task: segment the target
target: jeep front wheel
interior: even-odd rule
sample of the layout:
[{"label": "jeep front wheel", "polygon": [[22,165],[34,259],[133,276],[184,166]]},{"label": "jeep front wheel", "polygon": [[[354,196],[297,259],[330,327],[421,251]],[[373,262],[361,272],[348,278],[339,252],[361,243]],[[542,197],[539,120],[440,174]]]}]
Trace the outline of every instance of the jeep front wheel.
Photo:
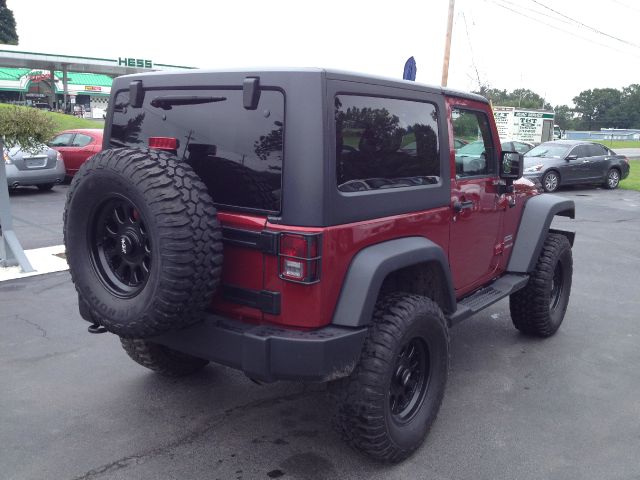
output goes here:
[{"label": "jeep front wheel", "polygon": [[545,337],[553,335],[559,328],[563,320],[568,304],[572,281],[572,259],[571,244],[565,235],[551,233],[547,236],[535,268],[530,277],[526,287],[510,295],[510,308],[511,316],[514,326],[524,334]]},{"label": "jeep front wheel", "polygon": [[386,297],[377,304],[373,319],[358,363],[350,376],[333,384],[331,388],[337,403],[336,426],[346,441],[354,447],[375,459],[388,462],[398,462],[406,458],[421,445],[438,412],[444,393],[449,367],[449,336],[445,319],[438,305],[430,299],[415,295],[397,293]]},{"label": "jeep front wheel", "polygon": [[64,234],[67,258],[73,282],[86,309],[86,318],[123,338],[145,338],[197,322],[208,305],[220,279],[222,258],[221,232],[213,202],[205,186],[189,166],[167,152],[121,148],[101,151],[86,162],[75,176],[70,188],[64,214]]}]

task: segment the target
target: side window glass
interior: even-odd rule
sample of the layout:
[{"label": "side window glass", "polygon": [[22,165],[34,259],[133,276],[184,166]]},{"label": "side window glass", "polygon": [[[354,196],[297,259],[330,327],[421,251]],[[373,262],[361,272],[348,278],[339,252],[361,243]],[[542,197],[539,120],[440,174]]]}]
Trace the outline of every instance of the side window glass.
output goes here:
[{"label": "side window glass", "polygon": [[582,145],[579,145],[575,147],[571,153],[572,154],[577,156],[577,158],[583,158],[589,156],[586,146]]},{"label": "side window glass", "polygon": [[487,117],[483,112],[455,108],[452,112],[452,120],[454,137],[469,142],[455,152],[456,176],[458,178],[492,175],[495,171],[496,162],[495,153]]},{"label": "side window glass", "polygon": [[72,144],[73,147],[82,147],[86,146],[90,144],[92,140],[92,137],[82,134],[76,134]]},{"label": "side window glass", "polygon": [[606,155],[605,149],[600,145],[599,145],[593,144],[595,145],[588,145],[587,148],[588,155],[589,157],[600,156]]},{"label": "side window glass", "polygon": [[440,157],[439,153],[437,111],[434,104],[415,101],[351,95],[336,95],[335,100],[336,144],[336,168],[338,189],[343,192],[349,192],[430,185],[438,184],[440,179]]},{"label": "side window glass", "polygon": [[68,146],[71,139],[73,135],[73,133],[64,133],[54,137],[54,138],[49,144],[49,146],[55,147],[56,146],[60,147],[64,146]]}]

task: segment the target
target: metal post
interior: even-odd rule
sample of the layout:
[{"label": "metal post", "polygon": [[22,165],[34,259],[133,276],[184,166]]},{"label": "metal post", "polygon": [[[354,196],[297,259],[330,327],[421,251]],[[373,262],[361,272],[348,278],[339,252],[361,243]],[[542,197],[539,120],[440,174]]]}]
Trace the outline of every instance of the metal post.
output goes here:
[{"label": "metal post", "polygon": [[[12,218],[10,208],[5,162],[3,158],[0,162],[0,267],[6,267],[19,265],[24,273],[33,272],[34,270],[26,256],[22,247],[13,229]],[[0,135],[0,152],[4,152],[4,141]]]},{"label": "metal post", "polygon": [[50,72],[51,80],[50,78],[51,90],[51,102],[50,106],[53,110],[55,108],[56,98],[55,76],[54,66],[50,66]]},{"label": "metal post", "polygon": [[454,9],[455,0],[450,0],[449,3],[448,20],[446,37],[445,42],[445,50],[443,63],[442,82],[442,86],[447,87],[450,55],[451,40],[453,23]]},{"label": "metal post", "polygon": [[66,114],[68,110],[68,100],[69,102],[68,93],[68,83],[67,72],[68,66],[65,64],[62,65],[63,80],[64,110]]}]

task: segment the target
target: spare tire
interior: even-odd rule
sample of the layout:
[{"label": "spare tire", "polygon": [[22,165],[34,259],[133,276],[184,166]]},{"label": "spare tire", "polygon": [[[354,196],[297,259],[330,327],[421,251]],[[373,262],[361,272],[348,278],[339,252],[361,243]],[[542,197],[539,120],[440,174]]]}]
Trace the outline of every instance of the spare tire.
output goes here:
[{"label": "spare tire", "polygon": [[205,186],[189,165],[166,152],[141,149],[120,148],[101,151],[86,162],[74,177],[67,198],[64,214],[64,238],[68,263],[85,318],[124,338],[145,338],[197,322],[210,302],[220,280],[222,260],[222,234],[213,202]]}]

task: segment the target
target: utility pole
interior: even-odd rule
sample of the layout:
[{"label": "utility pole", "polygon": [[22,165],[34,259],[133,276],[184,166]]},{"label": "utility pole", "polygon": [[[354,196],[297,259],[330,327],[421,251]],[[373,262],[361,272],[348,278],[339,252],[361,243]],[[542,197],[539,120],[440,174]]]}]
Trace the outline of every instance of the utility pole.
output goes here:
[{"label": "utility pole", "polygon": [[449,0],[448,19],[447,29],[445,43],[445,48],[443,64],[442,81],[441,83],[443,87],[447,87],[450,55],[451,40],[453,23],[454,9],[455,0]]}]

